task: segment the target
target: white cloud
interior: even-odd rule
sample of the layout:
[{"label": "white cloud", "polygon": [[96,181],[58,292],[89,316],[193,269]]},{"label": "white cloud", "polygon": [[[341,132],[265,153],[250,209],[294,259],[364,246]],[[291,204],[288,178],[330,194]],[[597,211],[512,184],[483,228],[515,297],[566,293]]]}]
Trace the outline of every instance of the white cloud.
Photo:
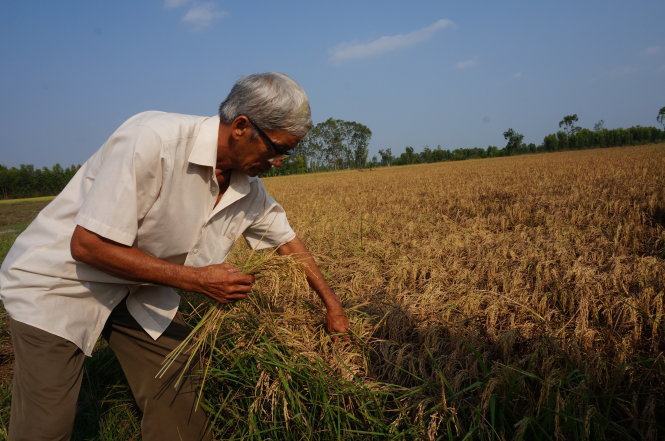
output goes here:
[{"label": "white cloud", "polygon": [[189,3],[190,0],[164,0],[164,5],[165,7],[170,9],[179,7]]},{"label": "white cloud", "polygon": [[194,29],[202,29],[208,27],[216,20],[224,17],[228,15],[228,13],[219,9],[215,3],[211,2],[196,4],[191,7],[182,18],[182,21]]},{"label": "white cloud", "polygon": [[657,55],[663,51],[663,48],[660,46],[652,46],[644,49],[643,53],[647,55],[652,56]]},{"label": "white cloud", "polygon": [[523,72],[516,72],[513,76],[514,79],[518,79],[523,77]]},{"label": "white cloud", "polygon": [[479,64],[479,63],[476,57],[472,59],[465,60],[455,63],[455,68],[458,70],[463,70],[475,67]]},{"label": "white cloud", "polygon": [[441,30],[454,27],[455,25],[451,20],[445,19],[441,19],[426,27],[409,33],[383,36],[371,41],[364,43],[343,43],[337,46],[330,51],[330,61],[333,63],[339,63],[354,59],[361,59],[412,46],[430,39],[434,34]]}]

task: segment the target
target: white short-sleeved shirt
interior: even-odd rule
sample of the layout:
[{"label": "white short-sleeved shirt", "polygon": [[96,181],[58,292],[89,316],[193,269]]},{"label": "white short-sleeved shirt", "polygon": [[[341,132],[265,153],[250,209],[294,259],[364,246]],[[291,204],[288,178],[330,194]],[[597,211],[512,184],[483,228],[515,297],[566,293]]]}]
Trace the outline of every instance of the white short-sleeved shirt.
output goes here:
[{"label": "white short-sleeved shirt", "polygon": [[129,312],[155,340],[167,328],[177,311],[180,298],[173,288],[121,279],[73,259],[70,252],[70,239],[77,224],[106,238],[128,246],[136,245],[139,249],[170,262],[192,266],[202,266],[223,262],[236,239],[242,235],[254,249],[276,247],[293,239],[295,235],[282,208],[267,192],[259,179],[235,172],[231,174],[230,185],[215,207],[219,189],[214,173],[216,161],[219,117],[202,117],[151,111],[138,114],[123,123],[101,148],[86,162],[60,194],[47,206],[18,238],[4,260],[0,273],[0,295],[11,318],[72,341],[89,356],[112,309],[126,296]]}]

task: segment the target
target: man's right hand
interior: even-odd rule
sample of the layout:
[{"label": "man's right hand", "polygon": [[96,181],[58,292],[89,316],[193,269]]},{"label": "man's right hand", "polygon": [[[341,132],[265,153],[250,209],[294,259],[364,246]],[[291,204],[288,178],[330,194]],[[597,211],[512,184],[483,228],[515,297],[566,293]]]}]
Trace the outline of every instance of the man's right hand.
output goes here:
[{"label": "man's right hand", "polygon": [[255,279],[253,275],[242,273],[238,268],[231,264],[226,263],[222,263],[196,268],[197,278],[196,291],[201,293],[221,303],[228,303],[242,299],[247,298],[247,293],[250,293]]}]

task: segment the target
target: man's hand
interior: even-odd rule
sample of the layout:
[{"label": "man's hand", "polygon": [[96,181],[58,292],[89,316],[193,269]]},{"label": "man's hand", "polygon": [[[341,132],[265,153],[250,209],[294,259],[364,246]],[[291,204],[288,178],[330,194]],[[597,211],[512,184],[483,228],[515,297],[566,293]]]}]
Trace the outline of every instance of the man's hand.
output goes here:
[{"label": "man's hand", "polygon": [[343,309],[329,309],[326,314],[326,328],[328,332],[332,334],[343,333],[347,333],[349,329],[349,321],[345,314]]},{"label": "man's hand", "polygon": [[235,300],[246,298],[255,280],[254,276],[242,273],[235,266],[225,263],[201,267],[194,267],[175,264],[148,254],[137,247],[131,247],[117,243],[77,225],[72,236],[70,248],[73,258],[108,273],[125,279],[159,284],[201,293],[221,303],[228,303]]},{"label": "man's hand", "polygon": [[[298,259],[303,266],[310,286],[317,294],[321,299],[327,310],[325,323],[327,331],[333,334],[349,332],[349,323],[339,298],[326,282],[316,262],[303,243],[297,236],[295,238],[277,248],[277,252],[281,255],[290,255]],[[335,336],[333,340],[338,340]]]},{"label": "man's hand", "polygon": [[254,276],[240,272],[238,268],[233,265],[226,263],[221,263],[197,268],[198,280],[194,291],[201,293],[219,302],[224,304],[232,302],[236,300],[247,298],[247,293],[251,292],[252,286],[255,280]]}]

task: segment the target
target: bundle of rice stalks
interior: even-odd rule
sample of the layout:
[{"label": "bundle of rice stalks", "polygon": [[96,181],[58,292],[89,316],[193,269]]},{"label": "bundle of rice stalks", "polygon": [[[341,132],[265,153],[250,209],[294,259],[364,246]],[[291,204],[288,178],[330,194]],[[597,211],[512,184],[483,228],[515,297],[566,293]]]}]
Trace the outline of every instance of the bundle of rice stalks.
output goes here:
[{"label": "bundle of rice stalks", "polygon": [[[174,387],[179,387],[184,377],[197,368],[200,387],[197,404],[201,404],[204,389],[209,379],[218,385],[219,380],[229,380],[221,367],[229,365],[229,359],[244,359],[260,371],[251,388],[264,391],[251,405],[261,407],[258,403],[266,399],[273,400],[266,384],[270,362],[266,363],[266,353],[258,354],[256,348],[270,351],[279,347],[281,363],[305,364],[316,372],[316,376],[327,380],[331,375],[348,380],[363,376],[366,370],[365,359],[351,341],[333,343],[323,326],[324,310],[320,302],[310,291],[304,270],[297,257],[278,255],[274,252],[251,252],[241,250],[231,257],[241,271],[256,277],[252,292],[246,299],[230,304],[205,302],[193,308],[188,320],[194,324],[192,330],[179,346],[166,357],[157,375],[161,377],[184,357],[186,361],[181,368]],[[369,332],[367,325],[360,319],[352,322],[352,333],[355,341],[362,340]]]},{"label": "bundle of rice stalks", "polygon": [[[237,305],[204,302],[194,307],[191,315],[198,319],[190,333],[165,359],[157,375],[160,379],[183,354],[187,354],[187,360],[180,373],[174,387],[179,387],[184,377],[197,359],[201,362],[205,357],[204,369],[202,377],[204,384],[212,359],[210,355],[226,317]],[[307,293],[306,277],[297,261],[290,257],[281,257],[271,253],[251,253],[238,267],[244,273],[254,275],[257,281],[268,280],[268,289],[252,292],[248,301],[262,306],[270,303],[270,297],[281,293],[280,286],[280,275],[291,282],[292,287],[301,288],[301,293]],[[288,294],[294,295],[292,289]],[[206,311],[201,313],[201,308]]]}]

